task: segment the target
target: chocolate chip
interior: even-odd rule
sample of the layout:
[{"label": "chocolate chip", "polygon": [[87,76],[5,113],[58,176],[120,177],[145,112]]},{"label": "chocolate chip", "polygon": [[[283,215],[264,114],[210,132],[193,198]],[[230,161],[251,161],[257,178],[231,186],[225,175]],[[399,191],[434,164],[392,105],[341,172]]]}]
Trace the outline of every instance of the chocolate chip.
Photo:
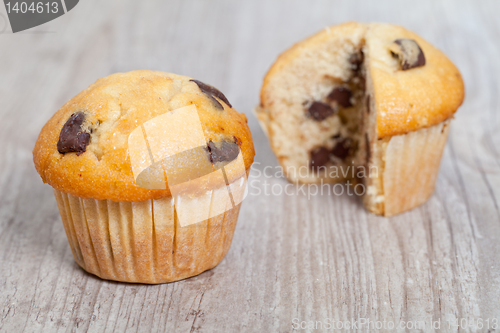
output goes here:
[{"label": "chocolate chip", "polygon": [[235,160],[239,153],[239,147],[236,143],[232,142],[224,141],[220,144],[220,148],[216,146],[216,144],[209,140],[208,146],[209,158],[211,163],[215,163]]},{"label": "chocolate chip", "polygon": [[224,94],[214,87],[197,80],[189,80],[192,82],[196,83],[202,92],[210,98],[214,104],[216,108],[220,109],[224,109],[224,108],[220,102],[214,97],[216,97],[221,100],[227,105],[231,108],[232,108],[232,106],[227,99]]},{"label": "chocolate chip", "polygon": [[312,170],[316,170],[321,167],[325,166],[330,160],[330,152],[327,148],[323,147],[319,147],[314,149],[310,152],[310,165],[309,165]]},{"label": "chocolate chip", "polygon": [[336,101],[337,103],[343,107],[348,107],[352,106],[351,100],[352,94],[351,90],[346,87],[337,87],[333,89],[327,98],[332,101]]},{"label": "chocolate chip", "polygon": [[338,141],[332,150],[331,153],[335,156],[341,159],[344,159],[349,155],[352,144],[352,140],[348,138],[346,138]]},{"label": "chocolate chip", "polygon": [[365,137],[366,153],[366,159],[367,163],[369,162],[371,155],[370,147],[370,143],[369,138],[367,133],[365,133]]},{"label": "chocolate chip", "polygon": [[367,113],[370,113],[370,95],[367,95],[366,98],[366,105]]},{"label": "chocolate chip", "polygon": [[82,125],[85,119],[85,114],[82,112],[78,112],[71,115],[64,125],[60,132],[59,139],[57,144],[57,148],[59,153],[63,154],[71,152],[76,152],[76,155],[79,155],[86,151],[86,147],[90,144],[90,134],[82,129]]},{"label": "chocolate chip", "polygon": [[424,54],[420,47],[415,40],[411,39],[396,39],[390,47],[390,50],[393,55],[398,58],[402,70],[407,70],[418,67],[425,66],[426,62]]},{"label": "chocolate chip", "polygon": [[359,52],[351,54],[351,55],[349,58],[349,62],[352,66],[352,70],[356,72],[358,72],[361,68],[362,64],[364,60],[364,53],[360,50]]},{"label": "chocolate chip", "polygon": [[317,121],[321,121],[327,118],[333,114],[334,114],[334,110],[327,104],[319,102],[313,102],[309,108],[308,107],[308,112],[311,117],[315,120]]}]

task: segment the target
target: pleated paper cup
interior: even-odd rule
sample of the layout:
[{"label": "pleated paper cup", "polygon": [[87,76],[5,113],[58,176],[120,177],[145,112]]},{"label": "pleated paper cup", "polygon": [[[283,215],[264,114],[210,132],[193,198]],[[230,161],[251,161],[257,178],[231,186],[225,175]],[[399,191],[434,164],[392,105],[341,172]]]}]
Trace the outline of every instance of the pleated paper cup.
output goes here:
[{"label": "pleated paper cup", "polygon": [[[172,196],[138,202],[117,202],[109,200],[98,200],[78,197],[53,189],[72,252],[77,263],[86,271],[105,279],[127,282],[135,282],[153,284],[175,281],[196,275],[214,267],[224,258],[230,247],[240,208],[241,202],[221,214],[190,224],[182,225],[175,208],[175,200]],[[205,202],[206,200],[198,198],[191,198],[191,209],[197,201]],[[208,193],[208,197],[215,199],[215,193]],[[184,196],[184,200],[190,199]]]},{"label": "pleated paper cup", "polygon": [[392,216],[412,209],[426,202],[433,193],[439,169],[441,158],[449,132],[450,119],[433,126],[404,134],[378,140],[374,154],[376,159],[376,166],[382,170],[383,176],[371,181],[379,184],[369,183],[368,192],[372,191],[376,193],[376,187],[384,191],[380,196],[373,193],[364,196],[365,205],[372,212],[386,216]]}]

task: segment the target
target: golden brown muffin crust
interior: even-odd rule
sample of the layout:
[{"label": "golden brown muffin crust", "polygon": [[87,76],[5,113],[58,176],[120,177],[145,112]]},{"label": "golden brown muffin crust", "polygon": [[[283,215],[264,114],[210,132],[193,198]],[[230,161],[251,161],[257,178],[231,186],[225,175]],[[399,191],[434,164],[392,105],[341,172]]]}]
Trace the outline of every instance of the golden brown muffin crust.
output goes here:
[{"label": "golden brown muffin crust", "polygon": [[[237,143],[241,150],[245,166],[248,170],[253,162],[254,152],[253,143],[245,114],[239,113],[219,98],[216,99],[224,110],[217,108],[212,99],[200,90],[199,86],[188,77],[154,71],[141,70],[124,73],[119,73],[100,79],[66,103],[44,126],[39,136],[33,151],[35,166],[43,181],[60,191],[84,198],[105,199],[117,201],[139,201],[161,198],[170,195],[170,190],[151,190],[139,187],[135,184],[128,152],[128,136],[136,128],[151,119],[170,111],[193,104],[197,107],[198,114],[203,126],[205,138],[214,142],[229,141]],[[56,148],[62,128],[69,118],[77,112],[84,112],[86,123],[92,131],[90,142],[85,152],[79,155],[74,152],[62,154]]]},{"label": "golden brown muffin crust", "polygon": [[[366,40],[367,62],[373,84],[377,114],[377,133],[379,138],[407,133],[438,124],[452,117],[464,99],[464,84],[460,73],[453,63],[442,52],[414,33],[402,27],[388,24],[374,23],[368,25]],[[398,60],[392,56],[389,50],[393,42],[398,39],[410,39],[416,41],[425,56],[425,65],[407,70],[401,70]]]}]

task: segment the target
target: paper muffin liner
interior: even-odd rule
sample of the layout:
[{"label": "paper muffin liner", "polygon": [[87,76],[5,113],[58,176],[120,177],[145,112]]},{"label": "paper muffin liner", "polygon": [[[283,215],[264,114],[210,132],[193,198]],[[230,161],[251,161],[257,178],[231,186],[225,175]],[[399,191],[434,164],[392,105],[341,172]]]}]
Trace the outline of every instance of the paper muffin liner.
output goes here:
[{"label": "paper muffin liner", "polygon": [[372,196],[375,200],[375,204],[368,204],[369,209],[374,213],[392,216],[414,208],[424,203],[433,193],[442,155],[449,131],[450,119],[436,125],[405,134],[393,136],[387,140],[380,140],[376,151],[381,151],[380,158],[377,164],[383,170],[381,195]]},{"label": "paper muffin liner", "polygon": [[170,196],[164,198],[139,202],[116,202],[109,200],[98,200],[78,197],[53,189],[72,252],[77,263],[85,270],[102,278],[111,280],[154,284],[175,281],[196,275],[217,265],[229,250],[237,220],[241,202],[223,213],[197,223],[181,226],[175,207],[175,199]]}]

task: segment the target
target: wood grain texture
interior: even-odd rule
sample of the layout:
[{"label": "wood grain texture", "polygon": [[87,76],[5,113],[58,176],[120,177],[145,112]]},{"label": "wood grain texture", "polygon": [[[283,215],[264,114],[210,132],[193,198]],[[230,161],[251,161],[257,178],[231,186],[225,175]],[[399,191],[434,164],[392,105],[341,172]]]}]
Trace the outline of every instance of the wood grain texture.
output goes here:
[{"label": "wood grain texture", "polygon": [[[23,33],[0,33],[0,332],[104,331],[109,332],[288,332],[294,330],[293,320],[306,321],[369,319],[396,323],[395,331],[434,331],[429,322],[440,320],[442,332],[493,332],[492,321],[500,319],[500,87],[498,79],[500,72],[500,5],[498,1],[449,0],[395,1],[262,0],[242,1],[219,0],[133,1],[108,1],[84,0],[65,16]],[[243,204],[231,249],[219,266],[196,277],[176,283],[152,286],[106,282],[84,272],[74,262],[50,186],[43,185],[33,166],[31,150],[42,125],[66,101],[101,76],[136,69],[163,70],[191,76],[219,87],[238,110],[248,114],[258,156],[250,180],[250,194]],[[405,25],[444,51],[461,70],[466,84],[466,101],[453,120],[434,194],[426,204],[410,212],[386,219],[366,212],[357,198],[347,195],[308,195],[295,187],[288,187],[289,194],[276,192],[287,183],[267,168],[268,178],[262,173],[265,167],[278,165],[252,113],[264,74],[278,54],[297,41],[326,26],[349,20],[382,21]],[[474,319],[490,320],[490,328],[448,326],[448,322],[463,319],[469,324]],[[403,322],[426,321],[426,328],[421,330],[397,327]],[[365,326],[345,331],[374,331]],[[6,13],[1,5],[0,30]]]}]

